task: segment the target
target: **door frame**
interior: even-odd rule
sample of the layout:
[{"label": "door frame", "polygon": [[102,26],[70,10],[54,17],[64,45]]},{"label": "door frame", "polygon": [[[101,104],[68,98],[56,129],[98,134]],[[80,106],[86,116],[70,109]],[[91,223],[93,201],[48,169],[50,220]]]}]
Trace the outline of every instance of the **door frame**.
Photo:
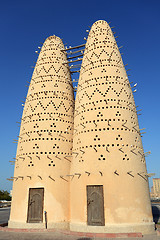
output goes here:
[{"label": "door frame", "polygon": [[[104,204],[104,194],[103,185],[97,185],[93,184],[95,185],[87,185],[86,188],[87,202],[87,225],[90,226],[105,226],[105,219]],[[102,219],[101,220],[102,224],[94,225],[96,224],[89,224],[88,213],[89,213],[88,210],[89,212],[88,197],[88,191],[89,187],[101,187],[102,193],[101,195],[102,199],[101,197],[102,203]]]},{"label": "door frame", "polygon": [[[25,222],[30,223],[43,223],[43,216],[44,202],[44,187],[39,187],[35,188],[29,188],[28,191],[28,201],[27,216],[27,221]],[[31,189],[42,189],[43,190],[42,199],[42,220],[38,222],[29,222],[29,210],[30,196],[31,198],[30,193]]]}]

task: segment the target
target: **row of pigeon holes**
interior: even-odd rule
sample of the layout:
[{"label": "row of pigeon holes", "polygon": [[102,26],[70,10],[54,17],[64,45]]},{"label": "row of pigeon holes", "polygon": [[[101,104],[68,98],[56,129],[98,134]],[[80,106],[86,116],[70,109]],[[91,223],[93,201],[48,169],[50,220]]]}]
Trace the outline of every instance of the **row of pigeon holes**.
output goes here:
[{"label": "row of pigeon holes", "polygon": [[[48,59],[52,61],[51,59],[55,60],[56,58],[57,62],[59,60],[63,61],[67,59],[66,54],[60,51],[59,56],[56,56],[58,55],[54,52],[50,52],[50,55],[46,55],[46,54],[45,52],[44,54],[42,50],[39,58],[37,62],[39,64],[40,61],[43,61]],[[43,53],[43,55],[41,54]]]},{"label": "row of pigeon holes", "polygon": [[[125,94],[125,96],[129,99],[133,99],[133,95],[131,90],[130,88],[130,93],[127,93],[126,89],[122,87],[120,91],[118,93],[118,90],[116,90],[109,85],[107,89],[106,88],[104,93],[103,90],[101,93],[100,89],[96,88],[93,92],[92,90],[92,94],[89,96],[86,91],[83,91],[82,95],[81,93],[81,98],[79,97],[81,100],[85,95],[90,101],[95,94],[99,94],[103,97],[106,98],[106,95],[108,95],[108,93],[110,90],[114,90],[113,91],[117,96],[118,97],[123,94],[123,90]],[[80,92],[78,87],[78,93]],[[90,87],[94,87],[93,85]],[[105,84],[100,84],[103,85]]]},{"label": "row of pigeon holes", "polygon": [[[121,95],[122,93],[122,89],[127,97],[128,99],[129,97],[129,93],[132,93],[130,87],[129,90],[130,92],[128,93],[126,89],[123,87],[121,87],[121,88],[118,93],[118,89],[114,89],[114,88],[110,86],[114,85],[108,82],[102,82],[100,83],[92,84],[88,86],[85,86],[83,89],[81,85],[78,89],[78,91],[79,93],[89,87],[91,88],[92,87],[100,86],[104,85],[108,85],[108,87],[106,86],[108,88],[103,89],[106,91],[101,92],[99,88],[98,90],[97,87],[92,93],[90,97],[86,92],[85,90],[84,93],[81,95],[84,96],[84,95],[88,96],[89,100],[92,96],[93,98],[94,93],[99,92],[103,97],[107,95],[105,94],[107,94],[109,90],[113,90],[119,98],[120,93]],[[122,85],[121,83],[116,82],[113,84],[117,84]]]},{"label": "row of pigeon holes", "polygon": [[31,120],[24,122],[24,124],[33,122],[44,121],[55,121],[53,120],[65,123],[67,123],[74,124],[72,122],[62,119],[50,118],[46,118],[44,119],[40,119],[42,120],[37,119]]},{"label": "row of pigeon holes", "polygon": [[[112,40],[108,37],[107,37],[102,40],[98,39],[96,40],[95,38],[96,42],[92,43],[88,43],[87,48],[87,51],[90,51],[88,48],[92,46],[93,45],[95,46],[94,49],[98,48],[102,48],[103,46],[103,48],[107,46],[108,47],[112,45],[115,45],[116,43],[115,39],[114,38],[113,36],[113,41],[110,41]],[[100,47],[99,44],[104,44],[104,46],[101,45]],[[96,43],[97,45],[96,47],[95,45]],[[108,44],[110,45],[105,45]]]},{"label": "row of pigeon holes", "polygon": [[[96,46],[92,46],[94,47],[90,46],[93,48],[87,49],[84,53],[84,57],[82,58],[84,58],[83,62],[87,61],[86,57],[87,58],[88,56],[88,59],[92,58],[93,53],[98,56],[97,58],[98,58],[101,60],[105,59],[103,58],[99,58],[99,56],[100,56],[103,50],[104,53],[104,49],[103,46],[98,46],[100,47]],[[111,52],[114,51],[114,53],[118,59],[119,58],[122,62],[122,58],[119,51],[118,46],[117,49],[114,45],[113,47],[111,46],[106,45],[105,47],[110,48],[105,50],[106,54],[106,58],[107,56],[110,57]],[[102,50],[101,52],[97,51],[99,52],[93,52],[97,49],[100,49],[98,48],[102,48]],[[110,49],[113,51],[109,52],[109,50]],[[91,51],[91,56],[90,54]]]},{"label": "row of pigeon holes", "polygon": [[[103,65],[102,64],[98,66],[93,67],[93,66],[90,68],[85,69],[87,68],[83,68],[83,73],[82,71],[83,74],[87,72],[92,70],[93,69],[99,68],[98,69],[101,70],[100,68],[105,67],[110,67],[123,68],[123,66],[120,67],[119,65],[109,64],[111,63]],[[102,69],[105,70],[100,72],[105,72],[108,70],[106,69]],[[91,65],[91,64],[92,63],[88,64]]]},{"label": "row of pigeon holes", "polygon": [[[127,154],[124,154],[124,156],[121,156],[121,159],[124,161],[125,160],[129,161],[131,159],[127,158]],[[101,154],[99,158],[96,159],[101,160],[106,160],[107,157],[103,157],[105,156]],[[99,153],[98,150],[97,153]],[[81,162],[80,159],[79,162]],[[81,161],[84,162],[84,160]],[[106,153],[105,154],[106,156]]]},{"label": "row of pigeon holes", "polygon": [[[98,120],[100,119],[97,119],[95,120],[82,122],[82,126],[83,125],[90,123],[88,124],[93,123],[95,123],[93,124],[98,123],[104,121],[109,123],[112,122],[117,122],[115,121],[121,122],[119,121],[125,122],[126,125],[127,121],[126,119],[126,122],[123,118],[122,120],[120,119],[107,119],[109,120],[105,119],[101,118],[103,119]],[[75,127],[77,127],[81,126],[81,124],[79,124]],[[137,123],[133,122],[131,123],[135,125]]]},{"label": "row of pigeon holes", "polygon": [[62,105],[64,107],[63,112],[65,108],[65,110],[66,112],[70,111],[71,107],[72,108],[72,112],[74,112],[74,103],[73,105],[69,104],[71,105],[67,108],[65,107],[64,102],[61,101],[58,107],[56,106],[55,105],[53,101],[52,103],[52,99],[46,106],[43,106],[42,102],[39,101],[36,106],[32,107],[34,106],[29,105],[25,111],[29,110],[28,109],[28,107],[30,107],[33,114],[36,110],[37,112],[36,108],[38,108],[38,104],[43,110],[44,111],[46,111],[50,104],[52,104],[53,108],[57,111]]},{"label": "row of pigeon holes", "polygon": [[72,154],[68,152],[67,153],[63,152],[57,152],[57,154],[54,150],[54,152],[48,151],[50,152],[45,152],[35,151],[37,152],[33,151],[35,152],[28,152],[20,154],[17,154],[17,158],[21,158],[23,156],[28,156],[28,154],[31,158],[31,155],[36,155],[43,154],[47,155],[45,154],[50,155],[51,155],[54,154],[52,155],[59,154],[66,155],[70,156]]},{"label": "row of pigeon holes", "polygon": [[[73,116],[65,113],[61,113],[51,112],[43,112],[39,113],[35,113],[27,116],[23,119],[23,124],[24,122],[27,118],[27,117],[31,118],[30,117],[38,116],[38,117],[43,114],[45,115],[49,114],[48,115],[54,114],[52,115],[59,115],[57,116],[61,119],[63,117],[73,118]],[[68,121],[68,123],[74,123],[69,121]]]},{"label": "row of pigeon holes", "polygon": [[[53,130],[54,131],[50,130],[39,130],[33,131],[23,132],[25,133],[21,134],[21,137],[26,135],[27,133],[27,136],[30,136],[30,134],[35,133],[42,135],[41,133],[44,132],[42,133],[47,132],[50,134],[53,132],[56,133],[54,132],[59,133],[61,133],[70,135],[70,132],[69,134],[68,130],[72,130],[72,128],[67,128],[67,131],[63,131]],[[25,140],[23,141],[22,140],[18,141],[21,143],[26,141]],[[57,127],[55,126],[54,126],[54,122],[53,125],[50,125],[50,127]],[[48,140],[49,140],[49,138],[45,139]],[[37,127],[39,127],[38,125]],[[44,138],[43,140],[45,140]],[[36,126],[35,127],[36,129]]]},{"label": "row of pigeon holes", "polygon": [[128,131],[134,133],[132,132],[137,133],[138,133],[136,130],[130,129],[123,127],[125,128],[121,127],[123,128],[118,128],[108,127],[106,128],[97,128],[85,130],[80,131],[76,133],[75,134],[75,135],[79,135],[84,133],[98,131],[109,131],[110,130],[115,131],[113,130],[118,131],[124,131],[122,130]]},{"label": "row of pigeon holes", "polygon": [[[58,39],[61,41],[56,42],[52,40],[51,41],[47,41],[48,39],[44,42],[44,43],[42,47],[43,48],[51,47],[54,46],[59,47],[57,46],[61,47],[65,48],[64,47],[63,43],[61,39]],[[57,39],[56,38],[56,40],[57,40]]]},{"label": "row of pigeon holes", "polygon": [[[117,84],[124,86],[126,85],[120,82],[115,80],[115,82],[108,82],[109,80],[105,82],[101,82],[93,84],[88,85],[83,87],[82,85],[84,84],[85,86],[85,83],[82,83],[80,87],[78,88],[78,92],[79,92],[89,87],[101,86],[102,85],[107,85],[112,84],[110,85]],[[129,84],[125,84],[128,86],[129,90],[131,90],[130,85]],[[124,89],[122,86],[121,90],[123,88]],[[126,93],[126,90],[125,91]]]},{"label": "row of pigeon holes", "polygon": [[[35,84],[42,81],[34,81],[38,79],[37,78],[39,79],[40,77],[43,81],[44,79],[42,78],[46,77],[47,78],[51,77],[51,79],[47,81],[53,81],[55,79],[52,77],[56,77],[57,80],[57,77],[60,81],[60,78],[64,79],[64,76],[60,75],[48,74],[47,75],[43,75],[32,78],[32,79],[31,82],[32,80]],[[69,79],[65,81],[70,82],[71,82],[71,79],[69,77],[67,78],[65,75],[66,79],[67,79]],[[44,80],[46,81],[48,80]]]},{"label": "row of pigeon holes", "polygon": [[[57,82],[61,83],[65,83],[63,84],[67,85],[65,89],[71,90],[67,88],[70,87],[72,89],[73,89],[72,85],[70,84],[72,84],[72,80],[64,80],[66,81],[60,80],[50,79],[51,80],[47,79],[43,80],[45,79],[38,81],[34,82],[34,81],[30,84],[30,87],[32,83],[32,87],[34,84],[40,83],[51,82],[53,82],[53,80],[57,83]],[[64,79],[64,76],[63,77]]]},{"label": "row of pigeon holes", "polygon": [[[89,59],[89,61],[86,57],[85,60],[87,60],[82,63],[85,63],[88,61],[89,63],[85,65],[83,64],[83,66],[84,70],[87,66],[93,65],[92,66],[97,63],[100,63],[101,61],[101,63],[106,61],[109,62],[107,61],[115,62],[119,65],[113,65],[113,64],[110,66],[119,66],[117,67],[122,68],[123,67],[123,63],[121,58],[117,60],[115,59],[110,59],[108,60],[107,58],[98,60],[95,60],[93,61]],[[108,66],[109,65],[99,65],[94,67],[93,68]],[[107,54],[109,58],[110,58],[109,54]]]},{"label": "row of pigeon holes", "polygon": [[29,138],[23,141],[18,142],[20,143],[24,143],[34,141],[40,141],[38,140],[49,141],[47,140],[52,141],[61,141],[65,142],[63,141],[67,142],[71,142],[72,144],[73,140],[71,138],[71,140],[63,138],[63,136],[60,138],[52,138],[54,137],[48,138],[49,137],[45,138],[36,138],[38,137],[34,138]]},{"label": "row of pigeon holes", "polygon": [[[97,41],[96,43],[92,43],[88,44],[87,49],[86,47],[84,54],[85,52],[84,56],[88,55],[86,56],[88,56],[90,52],[93,52],[94,50],[102,48],[104,50],[106,47],[106,55],[109,55],[109,53],[108,48],[117,50],[118,51],[114,51],[114,54],[119,57],[121,58],[121,56],[119,52],[119,49],[116,43],[116,41],[110,42],[112,41],[104,40],[102,41]],[[106,43],[111,43],[111,45],[106,45]],[[109,37],[108,39],[110,40]],[[101,44],[103,45],[98,45]],[[98,54],[97,52],[96,54]],[[107,53],[108,51],[108,54]]]},{"label": "row of pigeon holes", "polygon": [[[112,77],[113,79],[113,80],[118,82],[122,85],[126,86],[130,86],[128,79],[128,78],[124,80],[124,77],[121,77],[113,75],[108,75],[110,76],[106,75],[104,76],[91,78],[87,80],[85,79],[83,83],[82,80],[84,79],[80,79],[81,85],[87,83],[91,81],[95,81],[95,82],[99,81],[99,80],[104,78],[106,81],[110,81]],[[115,82],[110,82],[113,83]],[[123,79],[123,83],[122,81]]]},{"label": "row of pigeon holes", "polygon": [[44,94],[47,95],[49,93],[53,93],[53,95],[60,94],[61,97],[63,93],[64,94],[68,96],[68,95],[71,96],[73,96],[69,93],[64,91],[53,90],[55,91],[49,91],[45,90],[45,91],[30,93],[32,94],[28,94],[28,97],[34,95],[42,94],[40,95]]},{"label": "row of pigeon holes", "polygon": [[[127,154],[124,154],[124,156],[121,156],[121,158],[123,161],[127,160],[128,161],[131,159],[127,157]],[[101,154],[99,158],[96,159],[101,160],[106,160],[106,156],[105,158],[104,155]],[[145,157],[143,156],[139,156],[141,155],[137,156],[141,158],[141,162],[144,163],[145,163]],[[83,162],[86,160],[82,159],[80,160],[79,161],[79,162]],[[94,151],[96,149],[94,146]],[[96,151],[98,153],[99,153],[97,149]],[[83,157],[84,159],[84,156]]]},{"label": "row of pigeon holes", "polygon": [[109,29],[102,29],[102,27],[100,31],[97,30],[97,29],[90,31],[90,33],[88,37],[88,41],[91,39],[92,40],[94,36],[95,40],[98,39],[95,37],[103,35],[112,37],[113,35],[112,31],[110,30],[112,29],[107,28]]},{"label": "row of pigeon holes", "polygon": [[[75,127],[82,125],[81,124],[85,125],[83,124],[87,123],[85,124],[89,123],[92,123],[93,121],[94,124],[98,122],[105,121],[109,122],[114,121],[120,121],[124,122],[124,120],[126,125],[127,121],[126,119],[126,122],[123,118],[122,120],[120,119],[107,119],[109,120],[105,119],[101,118],[103,119],[98,120],[100,119],[98,119],[90,121],[82,122],[83,123],[79,124]],[[131,119],[131,123],[135,125],[138,125],[138,118],[136,123],[135,118],[132,114]],[[83,115],[80,119],[82,121],[85,119]],[[104,115],[102,114],[100,115],[102,116]],[[99,114],[98,118],[100,116]],[[98,113],[100,114],[100,112]]]},{"label": "row of pigeon holes", "polygon": [[[54,57],[46,57],[51,61],[47,62],[47,59],[46,58],[42,58],[43,62],[41,63],[38,62],[42,59],[38,59],[40,60],[36,63],[36,67],[38,67],[42,65],[52,64],[55,63],[56,65],[56,63],[60,64],[61,62],[62,66],[67,67],[69,66],[66,64],[62,64],[62,62],[57,60],[67,61],[67,59],[65,58],[57,57],[56,56],[56,61],[52,61],[52,59],[50,58],[54,58],[55,59]],[[45,61],[46,59],[46,62],[43,61]]]},{"label": "row of pigeon holes", "polygon": [[57,43],[51,42],[53,43],[49,42],[51,43],[43,44],[43,46],[41,48],[42,51],[49,50],[53,48],[55,49],[53,50],[60,50],[64,49],[64,47],[63,43]]},{"label": "row of pigeon holes", "polygon": [[[131,89],[129,94],[128,92],[127,92],[125,88],[121,87],[120,91],[117,90],[119,89],[115,89],[113,88],[109,85],[107,89],[105,89],[105,92],[104,92],[97,88],[93,91],[91,95],[89,96],[86,91],[84,91],[81,97],[85,96],[85,94],[88,98],[88,99],[92,100],[90,99],[97,93],[99,93],[102,97],[106,97],[106,96],[110,90],[114,90],[113,91],[117,96],[118,98],[123,92],[125,93],[127,98],[129,99],[131,97],[132,93]],[[104,85],[105,83],[101,84],[99,85]],[[79,93],[79,89],[78,87],[78,91]]]},{"label": "row of pigeon holes", "polygon": [[62,41],[57,42],[51,41],[49,42],[45,42],[43,45],[44,49],[45,48],[49,46],[49,47],[56,46],[62,47],[64,50],[64,45]]},{"label": "row of pigeon holes", "polygon": [[80,124],[79,124],[75,127],[79,127],[82,123],[84,125],[89,123],[89,124],[93,122],[93,123],[102,122],[100,121],[112,122],[113,121],[114,122],[118,121],[119,123],[121,121],[127,123],[127,119],[126,121],[123,119],[103,119],[103,118],[100,120],[98,119],[94,120],[90,121],[92,120],[88,121],[85,121]]},{"label": "row of pigeon holes", "polygon": [[[58,47],[57,49],[57,46],[53,45],[45,47],[42,47],[40,53],[40,57],[42,57],[42,58],[46,56],[48,54],[49,55],[53,55],[51,56],[55,55],[55,59],[57,57],[63,56],[61,57],[65,56],[65,53],[60,50],[62,49]],[[57,54],[58,52],[58,56]]]},{"label": "row of pigeon holes", "polygon": [[[26,134],[30,134],[29,135],[33,133],[38,133],[36,132],[41,133],[39,132],[43,133],[42,132],[44,133],[47,132],[45,133],[50,132],[55,132],[59,133],[68,134],[69,136],[70,132],[69,134],[68,130],[71,130],[73,128],[68,128],[67,131],[62,131],[56,130],[52,130],[54,131],[46,129],[37,131],[30,131],[26,132]],[[54,122],[52,126],[51,124],[50,127],[53,127],[54,124]],[[56,127],[55,125],[54,127]],[[48,139],[47,138],[47,140],[48,140]]]},{"label": "row of pigeon holes", "polygon": [[[29,99],[31,100],[27,99],[26,103],[32,102],[36,100],[47,99],[60,99],[70,101],[74,104],[74,102],[72,98],[69,99],[66,95],[66,97],[61,97],[63,96],[59,97],[54,95],[52,96],[44,97],[40,97]],[[67,94],[70,95],[71,97],[71,94]],[[56,101],[55,104],[57,103]],[[69,104],[71,104],[70,102]]]},{"label": "row of pigeon holes", "polygon": [[44,44],[43,44],[41,49],[54,46],[63,48],[64,50],[64,47],[63,42],[53,42],[55,41],[46,42],[45,40]]},{"label": "row of pigeon holes", "polygon": [[28,121],[23,124],[34,122],[45,121],[53,121],[53,120],[65,123],[67,123],[74,124],[72,122],[61,119],[52,118],[48,118],[44,119],[45,118],[41,119],[37,119]]},{"label": "row of pigeon holes", "polygon": [[136,145],[132,145],[132,147],[128,144],[122,144],[124,143],[118,144],[119,143],[113,144],[115,143],[110,144],[109,143],[105,144],[97,144],[91,145],[93,144],[83,146],[79,146],[79,147],[73,149],[73,152],[83,149],[98,147],[105,147],[103,148],[110,147],[121,147],[126,148],[124,147],[129,147],[131,150],[135,148],[141,150],[141,151],[143,150],[142,147],[140,147]]},{"label": "row of pigeon holes", "polygon": [[[107,53],[105,50],[106,56],[107,57],[99,59],[100,56],[103,50],[104,53],[103,49],[100,53],[95,53],[94,51],[91,55],[92,56],[88,56],[88,52],[87,55],[84,56],[83,65],[84,68],[89,65],[92,64],[92,65],[96,63],[107,61],[117,62],[118,64],[120,61],[121,66],[123,64],[122,59],[120,54],[117,54],[114,50],[113,49],[111,53]],[[110,58],[112,57],[112,52],[114,51],[114,55],[115,54],[118,59],[115,58],[115,59]],[[98,60],[93,59],[92,61],[91,59],[94,52],[94,57],[95,56],[97,56]],[[84,65],[84,63],[87,63],[85,62],[89,62],[88,64]],[[109,57],[109,60],[108,59]]]},{"label": "row of pigeon holes", "polygon": [[[93,33],[97,32],[100,33],[98,32],[103,33],[106,31],[108,32],[109,31],[112,33],[110,26],[107,24],[105,24],[105,28],[102,24],[102,26],[98,26],[94,27],[94,23],[93,25],[90,32],[94,32]],[[95,25],[97,25],[96,22]]]},{"label": "row of pigeon holes", "polygon": [[[89,37],[88,38],[85,48],[86,51],[88,51],[91,46],[94,45],[95,48],[95,44],[99,43],[103,43],[102,44],[107,42],[107,43],[115,45],[113,44],[117,44],[116,43],[114,36],[115,35],[107,35],[103,34],[105,35],[105,39],[104,37],[103,40],[97,39],[99,38],[95,38],[95,36],[95,35],[92,37],[87,36]],[[111,36],[113,39],[113,41],[111,41]],[[90,37],[91,38],[91,42],[90,39]],[[94,37],[95,39],[93,40]]]},{"label": "row of pigeon holes", "polygon": [[54,65],[52,64],[47,70],[44,65],[40,68],[40,70],[37,69],[37,65],[33,73],[35,75],[39,75],[42,70],[47,74],[51,71],[49,70],[53,70],[53,67],[55,72],[56,72],[56,77],[60,71],[61,69],[65,75],[65,76],[69,74],[70,74],[70,72],[69,68],[64,67],[64,65],[61,65],[58,70],[59,71],[56,70]]},{"label": "row of pigeon holes", "polygon": [[120,109],[118,108],[123,109],[136,113],[135,112],[134,110],[129,108],[129,107],[115,106],[106,106],[104,107],[99,107],[95,108],[97,107],[92,108],[84,109],[86,110],[78,111],[76,108],[76,115],[74,116],[78,117],[77,116],[86,112],[88,112],[93,110],[97,110],[100,109],[98,110],[103,109],[112,109],[110,108],[115,109]]},{"label": "row of pigeon holes", "polygon": [[52,41],[48,42],[50,43],[44,43],[43,46],[44,47],[46,48],[48,46],[52,47],[54,45],[58,45],[62,47],[64,47],[63,43],[61,42],[62,43],[58,42],[60,43],[56,43]]},{"label": "row of pigeon holes", "polygon": [[[103,43],[105,44],[105,40],[101,41],[97,41],[92,43],[87,44],[86,48],[85,49],[85,54],[83,55],[87,55],[91,50],[93,53],[93,50],[98,49],[100,47],[99,44],[100,43],[104,42]],[[112,44],[114,45],[105,45],[106,48],[118,50],[116,51],[119,51],[119,49],[117,45],[116,41]],[[109,39],[108,37],[107,39]]]},{"label": "row of pigeon holes", "polygon": [[[41,53],[49,51],[53,51],[56,50],[56,54],[58,51],[59,53],[64,55],[64,52],[63,54],[61,50],[58,46],[54,47],[51,47],[51,45],[48,49],[47,46],[44,50],[42,47]],[[55,53],[52,53],[52,55],[55,55]]]},{"label": "row of pigeon holes", "polygon": [[63,47],[57,44],[45,44],[47,45],[43,45],[41,49],[42,52],[46,51],[49,50],[47,51],[53,50],[57,50],[61,53],[63,53],[59,50],[64,49],[64,45]]},{"label": "row of pigeon holes", "polygon": [[[115,99],[100,99],[102,100],[98,100],[91,102],[86,103],[88,102],[85,103],[87,104],[79,105],[76,109],[76,110],[80,109],[82,107],[89,105],[94,105],[95,107],[95,104],[103,103],[103,101],[105,105],[109,103],[107,102],[118,102],[114,104],[121,105],[121,103],[125,103],[130,106],[129,109],[130,107],[133,112],[136,112],[136,110],[135,106],[126,100],[118,99],[119,100]],[[117,108],[121,108],[125,109],[125,107],[119,106],[117,106]],[[104,108],[105,107],[101,108],[104,109]],[[98,108],[99,110],[99,107]]]},{"label": "row of pigeon holes", "polygon": [[95,40],[97,36],[103,35],[112,37],[113,35],[112,30],[109,28],[100,28],[99,31],[97,27],[96,29],[92,30],[94,29],[91,30],[88,36],[88,42],[91,38],[92,40],[94,36]]}]

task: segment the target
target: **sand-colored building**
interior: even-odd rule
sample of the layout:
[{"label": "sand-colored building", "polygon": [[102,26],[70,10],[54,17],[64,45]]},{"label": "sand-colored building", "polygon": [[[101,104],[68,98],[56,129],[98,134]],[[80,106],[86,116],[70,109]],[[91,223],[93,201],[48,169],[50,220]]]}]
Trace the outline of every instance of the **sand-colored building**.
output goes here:
[{"label": "sand-colored building", "polygon": [[76,231],[101,232],[131,232],[133,231],[147,233],[154,231],[149,193],[148,180],[145,160],[141,137],[133,94],[119,50],[113,34],[108,24],[104,21],[96,21],[89,32],[82,63],[75,103],[74,130],[73,143],[73,158],[71,166],[71,173],[74,177],[71,183],[70,206],[71,210],[70,229]]},{"label": "sand-colored building", "polygon": [[150,193],[152,198],[158,198],[156,197],[160,198],[160,178],[153,178],[153,185],[151,189],[151,193]]},{"label": "sand-colored building", "polygon": [[60,51],[65,48],[61,39],[55,36],[47,38],[42,47],[35,67],[29,88],[23,112],[16,157],[14,177],[11,213],[9,223],[9,227],[26,228],[45,227],[45,220],[44,211],[47,212],[48,227],[56,227],[67,228],[69,220],[69,178],[65,177],[70,174],[70,165],[72,153],[72,140],[74,105],[74,98],[70,72],[68,66],[62,63],[67,60],[66,52]]},{"label": "sand-colored building", "polygon": [[[65,228],[73,231],[96,232],[141,232],[145,234],[154,232],[154,228],[149,193],[148,178],[137,113],[132,90],[121,56],[120,52],[111,29],[107,22],[101,20],[94,23],[89,33],[85,48],[80,74],[74,110],[74,103],[70,72],[68,67],[66,54],[61,40],[56,37],[51,37],[46,40],[42,48],[35,68],[24,108],[18,145],[15,169],[13,191],[13,197],[9,227],[45,227],[44,211],[47,211],[48,223],[48,228]],[[74,134],[71,133],[74,128]]]}]

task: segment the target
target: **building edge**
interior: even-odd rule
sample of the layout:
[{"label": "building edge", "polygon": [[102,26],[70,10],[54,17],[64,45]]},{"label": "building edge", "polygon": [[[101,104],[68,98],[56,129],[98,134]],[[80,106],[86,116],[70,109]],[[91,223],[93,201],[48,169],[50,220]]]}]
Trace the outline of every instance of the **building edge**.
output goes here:
[{"label": "building edge", "polygon": [[139,232],[143,234],[143,235],[156,234],[155,229],[155,224],[153,223],[127,223],[119,224],[121,223],[115,224],[107,224],[104,226],[88,226],[87,224],[81,223],[71,223],[70,226],[70,230],[73,231],[81,232],[98,233],[134,233]]}]

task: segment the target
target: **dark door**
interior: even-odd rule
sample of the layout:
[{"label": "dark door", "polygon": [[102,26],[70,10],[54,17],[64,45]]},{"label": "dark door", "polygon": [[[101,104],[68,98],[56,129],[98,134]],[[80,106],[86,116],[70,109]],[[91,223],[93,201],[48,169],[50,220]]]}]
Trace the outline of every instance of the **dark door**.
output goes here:
[{"label": "dark door", "polygon": [[43,222],[43,206],[44,192],[44,188],[31,188],[29,189],[29,193],[28,210],[28,217],[27,222],[32,223],[36,223]]},{"label": "dark door", "polygon": [[105,225],[104,214],[104,203],[103,190],[103,186],[99,185],[91,185],[87,186],[87,221],[88,225],[100,226],[104,226]]}]

